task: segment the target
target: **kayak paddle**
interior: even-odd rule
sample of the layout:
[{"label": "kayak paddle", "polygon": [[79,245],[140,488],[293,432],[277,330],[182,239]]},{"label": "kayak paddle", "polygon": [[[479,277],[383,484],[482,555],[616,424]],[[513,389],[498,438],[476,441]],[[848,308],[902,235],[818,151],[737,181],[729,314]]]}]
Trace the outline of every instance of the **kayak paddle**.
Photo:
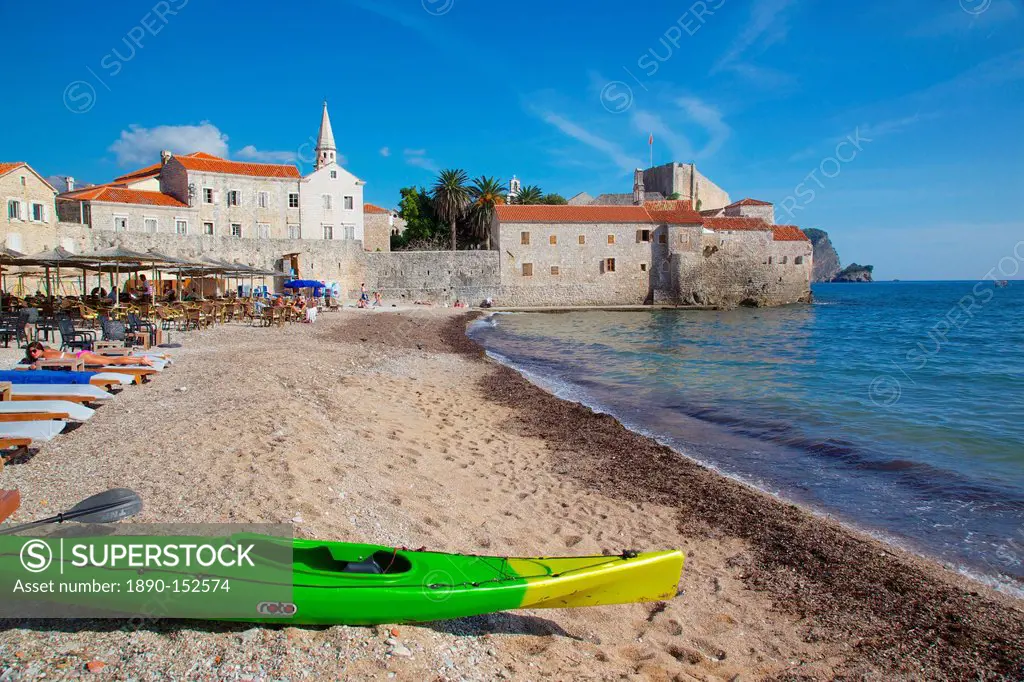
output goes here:
[{"label": "kayak paddle", "polygon": [[142,501],[138,494],[129,489],[117,488],[87,498],[68,511],[43,519],[0,530],[0,535],[9,535],[40,526],[68,521],[75,521],[81,523],[112,523],[138,514],[142,509]]}]

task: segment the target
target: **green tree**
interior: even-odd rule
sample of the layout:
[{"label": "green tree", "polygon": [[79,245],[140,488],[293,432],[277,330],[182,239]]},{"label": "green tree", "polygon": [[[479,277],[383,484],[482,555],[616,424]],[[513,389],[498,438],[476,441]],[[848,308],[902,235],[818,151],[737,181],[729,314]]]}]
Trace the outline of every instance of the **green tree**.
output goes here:
[{"label": "green tree", "polygon": [[474,180],[469,190],[471,201],[469,216],[469,222],[474,235],[485,243],[485,248],[490,250],[490,234],[496,211],[496,207],[505,203],[506,192],[501,181],[493,177],[482,176]]},{"label": "green tree", "polygon": [[675,201],[680,199],[680,193],[676,192],[671,193],[666,199]]},{"label": "green tree", "polygon": [[399,215],[406,221],[407,226],[403,236],[404,243],[417,242],[430,242],[435,241],[439,233],[443,228],[435,217],[432,202],[425,188],[421,187],[408,187],[400,189],[400,193],[402,198],[399,204]]},{"label": "green tree", "polygon": [[536,185],[526,185],[521,187],[520,191],[515,197],[513,203],[524,205],[534,205],[543,203],[544,196],[540,187]]},{"label": "green tree", "polygon": [[467,187],[468,175],[462,169],[447,169],[441,171],[432,190],[433,210],[439,220],[449,224],[450,230],[451,250],[457,250],[457,221],[465,215],[469,201],[469,192]]},{"label": "green tree", "polygon": [[564,197],[556,193],[551,193],[544,195],[539,203],[547,205],[566,205],[568,202]]}]

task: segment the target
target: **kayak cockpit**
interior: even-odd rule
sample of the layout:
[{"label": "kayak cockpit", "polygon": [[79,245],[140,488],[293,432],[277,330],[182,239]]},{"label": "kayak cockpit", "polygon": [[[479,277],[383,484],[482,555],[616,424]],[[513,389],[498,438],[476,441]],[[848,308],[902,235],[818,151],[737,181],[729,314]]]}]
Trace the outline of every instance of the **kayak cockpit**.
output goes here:
[{"label": "kayak cockpit", "polygon": [[404,573],[412,568],[410,561],[399,553],[380,550],[361,556],[356,555],[335,544],[325,545],[309,547],[294,547],[293,552],[293,562],[297,565],[302,565],[311,570],[338,573],[378,575],[388,575]]}]

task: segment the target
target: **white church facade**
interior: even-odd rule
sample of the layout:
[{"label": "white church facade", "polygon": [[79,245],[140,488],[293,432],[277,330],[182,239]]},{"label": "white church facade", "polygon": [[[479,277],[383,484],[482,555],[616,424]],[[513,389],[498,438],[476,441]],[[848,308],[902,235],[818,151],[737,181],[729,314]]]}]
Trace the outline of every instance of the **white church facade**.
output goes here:
[{"label": "white church facade", "polygon": [[302,178],[299,195],[303,230],[313,230],[315,234],[303,234],[301,238],[364,240],[363,182],[337,163],[337,152],[326,103],[324,101],[316,151],[317,158],[314,172]]}]

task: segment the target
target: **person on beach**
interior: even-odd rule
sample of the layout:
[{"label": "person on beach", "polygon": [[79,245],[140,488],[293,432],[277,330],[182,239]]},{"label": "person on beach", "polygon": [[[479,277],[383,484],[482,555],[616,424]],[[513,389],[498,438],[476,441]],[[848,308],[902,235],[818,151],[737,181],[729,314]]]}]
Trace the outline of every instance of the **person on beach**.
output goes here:
[{"label": "person on beach", "polygon": [[298,316],[302,317],[307,307],[307,304],[305,298],[302,294],[299,294],[295,303],[291,306],[294,313]]},{"label": "person on beach", "polygon": [[139,274],[140,285],[139,289],[144,301],[151,302],[153,299],[153,288],[151,283],[147,279],[145,274]]},{"label": "person on beach", "polygon": [[380,291],[374,291],[374,301],[372,307],[377,308],[382,306],[382,296]]},{"label": "person on beach", "polygon": [[82,359],[86,365],[112,366],[117,365],[139,365],[152,366],[153,362],[149,357],[111,357],[98,355],[88,351],[79,351],[71,354],[48,348],[40,342],[36,341],[29,344],[26,348],[26,356],[23,362],[34,367],[39,360]]},{"label": "person on beach", "polygon": [[366,307],[369,302],[369,297],[365,282],[360,284],[360,301],[364,304],[359,307]]}]

